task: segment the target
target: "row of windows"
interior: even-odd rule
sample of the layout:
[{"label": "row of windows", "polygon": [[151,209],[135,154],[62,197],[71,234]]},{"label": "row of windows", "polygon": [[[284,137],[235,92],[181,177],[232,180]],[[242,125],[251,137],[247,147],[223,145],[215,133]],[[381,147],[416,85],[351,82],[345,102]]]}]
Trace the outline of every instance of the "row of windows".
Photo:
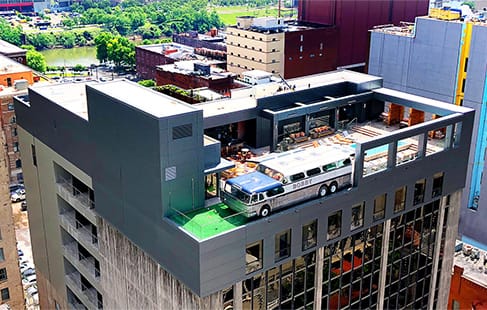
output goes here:
[{"label": "row of windows", "polygon": [[[236,35],[240,37],[241,35],[241,33],[237,33],[229,32],[228,34],[232,35]],[[243,37],[248,38],[255,39],[255,36],[253,36],[251,37],[246,34],[244,34]],[[277,41],[277,38],[273,37],[272,40],[273,41]],[[263,38],[261,37],[259,37],[259,41],[263,41]],[[231,40],[229,43],[232,44]]]},{"label": "row of windows", "polygon": [[[247,55],[243,55],[245,56],[243,57],[240,56],[242,55],[238,54],[234,55],[233,53],[230,54],[233,55],[237,57],[243,58],[246,59],[250,59],[250,60],[262,63],[264,61],[261,59],[255,59],[255,57],[248,58]],[[274,59],[273,60],[272,58],[271,63],[277,63],[278,61]],[[231,64],[233,64],[232,62]]]},{"label": "row of windows", "polygon": [[[309,58],[313,58],[317,56],[315,54],[311,54],[310,53]],[[300,61],[301,60],[304,58],[301,54],[299,57]],[[293,57],[289,57],[288,60],[291,61],[293,60]],[[319,53],[318,56],[321,57],[324,55],[321,53]]]},{"label": "row of windows", "polygon": [[[246,252],[246,270],[248,274],[262,268],[263,265],[262,260],[263,239],[254,243],[247,245]],[[291,256],[291,229],[278,233],[275,237],[275,263]],[[318,220],[316,219],[302,227],[302,250],[304,251],[316,246],[317,242],[317,234]],[[338,210],[328,216],[328,221],[327,240],[332,240],[341,236],[342,230],[342,210]],[[350,232],[362,227],[364,223],[365,202],[352,206],[350,225]],[[387,194],[378,195],[374,200],[373,213],[373,220],[376,221],[384,219],[386,206]],[[404,186],[397,189],[395,193],[394,208],[394,214],[405,210],[405,206],[407,187]],[[416,205],[424,201],[424,194],[426,183],[426,179],[421,179],[416,182],[414,190],[414,195],[413,204]],[[443,173],[434,174],[432,196],[437,197],[442,193]]]},{"label": "row of windows", "polygon": [[[278,50],[274,48],[270,51],[263,51],[262,47],[257,50],[260,52],[268,53],[271,52],[279,52]],[[241,46],[240,42],[239,44],[238,42],[236,46],[241,47],[243,47],[247,49],[249,48],[247,45]],[[250,47],[252,50],[256,50],[257,49],[253,46]],[[232,55],[234,55],[234,53],[232,52],[229,53]],[[230,43],[230,45],[233,45],[233,43]]]}]

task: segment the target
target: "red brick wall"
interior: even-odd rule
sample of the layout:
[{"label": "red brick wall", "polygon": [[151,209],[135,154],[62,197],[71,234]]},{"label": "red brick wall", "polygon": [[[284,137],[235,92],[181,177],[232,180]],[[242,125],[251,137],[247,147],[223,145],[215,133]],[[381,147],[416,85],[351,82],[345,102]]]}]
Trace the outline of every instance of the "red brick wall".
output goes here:
[{"label": "red brick wall", "polygon": [[336,28],[316,28],[318,29],[288,32],[285,35],[285,41],[284,78],[291,78],[335,70],[337,65],[336,33]]},{"label": "red brick wall", "polygon": [[206,87],[212,90],[217,92],[224,93],[230,90],[234,79],[230,77],[218,79],[210,79],[206,77],[189,75],[159,70],[157,70],[156,75],[156,84],[161,85],[172,84],[184,89],[193,89],[202,87]]},{"label": "red brick wall", "polygon": [[143,79],[156,79],[156,66],[161,65],[174,63],[173,59],[166,57],[163,54],[151,51],[136,47],[136,69],[139,76]]},{"label": "red brick wall", "polygon": [[449,299],[448,304],[448,309],[452,309],[453,303],[453,299],[460,303],[459,304],[460,309],[473,309],[472,305],[475,304],[481,304],[479,303],[487,304],[487,288],[476,283],[462,276],[464,269],[461,267],[455,265],[451,283]]}]

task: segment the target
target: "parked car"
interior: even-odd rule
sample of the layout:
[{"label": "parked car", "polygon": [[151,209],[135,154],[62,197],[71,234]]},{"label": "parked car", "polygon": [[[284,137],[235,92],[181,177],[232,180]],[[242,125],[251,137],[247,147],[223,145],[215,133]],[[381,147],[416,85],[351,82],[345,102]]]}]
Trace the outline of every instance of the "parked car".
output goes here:
[{"label": "parked car", "polygon": [[24,286],[29,286],[36,283],[36,275],[34,274],[27,276],[22,279],[22,282]]},{"label": "parked car", "polygon": [[34,266],[26,261],[19,263],[19,265],[21,274],[25,271],[29,269],[34,269]]},{"label": "parked car", "polygon": [[27,203],[24,199],[24,201],[22,201],[21,206],[21,211],[27,211]]},{"label": "parked car", "polygon": [[35,275],[35,269],[31,267],[29,267],[22,272],[21,273],[24,278],[29,277],[27,276]]},{"label": "parked car", "polygon": [[11,193],[15,192],[20,189],[24,189],[25,190],[24,184],[19,183],[17,184],[10,184],[9,189],[10,187],[10,193]]},{"label": "parked car", "polygon": [[11,194],[11,201],[14,202],[19,202],[25,200],[25,190],[23,189],[19,189],[12,193]]},{"label": "parked car", "polygon": [[23,251],[20,249],[18,249],[18,256],[21,257],[24,255]]}]

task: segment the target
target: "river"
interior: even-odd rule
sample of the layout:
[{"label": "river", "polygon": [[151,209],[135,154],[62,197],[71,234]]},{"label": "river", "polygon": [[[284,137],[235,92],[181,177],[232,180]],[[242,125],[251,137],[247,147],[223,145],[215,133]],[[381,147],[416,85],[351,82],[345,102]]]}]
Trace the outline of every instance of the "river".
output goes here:
[{"label": "river", "polygon": [[85,46],[81,47],[77,47],[69,49],[51,49],[39,51],[44,55],[48,66],[73,66],[79,64],[86,66],[93,64],[100,64],[96,58],[96,46]]}]

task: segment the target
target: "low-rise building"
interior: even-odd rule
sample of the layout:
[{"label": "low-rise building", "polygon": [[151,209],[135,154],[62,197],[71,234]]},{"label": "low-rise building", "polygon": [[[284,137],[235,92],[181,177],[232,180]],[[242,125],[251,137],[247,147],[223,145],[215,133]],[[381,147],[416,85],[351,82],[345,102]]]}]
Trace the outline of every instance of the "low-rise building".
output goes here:
[{"label": "low-rise building", "polygon": [[227,38],[227,69],[241,76],[243,72],[251,70],[259,70],[264,71],[287,78],[291,78],[329,71],[336,69],[336,50],[334,46],[336,31],[335,27],[330,27],[303,23],[287,24],[281,19],[268,17],[256,18],[248,16],[237,17],[237,25],[227,28],[226,32]]},{"label": "low-rise building", "polygon": [[0,55],[3,55],[12,59],[24,65],[26,65],[26,55],[27,51],[24,49],[18,47],[3,40],[0,40]]},{"label": "low-rise building", "polygon": [[233,87],[233,82],[236,75],[218,67],[216,67],[222,63],[219,61],[207,61],[191,60],[189,61],[179,61],[172,64],[157,66],[156,77],[156,84],[159,85],[173,84],[184,89],[192,89],[204,87],[222,94],[229,92]]}]

